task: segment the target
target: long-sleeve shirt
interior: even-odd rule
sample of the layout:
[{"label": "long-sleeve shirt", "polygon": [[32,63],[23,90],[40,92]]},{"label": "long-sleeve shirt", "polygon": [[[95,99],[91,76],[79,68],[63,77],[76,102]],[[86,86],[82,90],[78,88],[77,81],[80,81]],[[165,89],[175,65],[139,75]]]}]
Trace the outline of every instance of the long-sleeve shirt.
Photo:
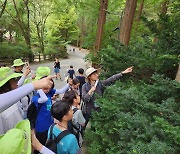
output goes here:
[{"label": "long-sleeve shirt", "polygon": [[65,92],[69,89],[69,84],[66,85],[66,86],[60,89],[51,89],[49,92],[45,94],[42,90],[38,90],[37,94],[34,97],[33,95],[32,101],[39,110],[36,122],[35,128],[36,132],[44,132],[48,130],[50,126],[53,122],[53,119],[51,115],[50,111],[52,104],[51,96],[52,98],[54,94],[61,94]]},{"label": "long-sleeve shirt", "polygon": [[6,93],[2,94],[0,94],[0,113],[8,108],[19,101],[22,98],[34,90],[34,87],[32,83],[28,83],[30,84],[27,84],[16,89]]},{"label": "long-sleeve shirt", "polygon": [[15,126],[15,125],[23,119],[22,116],[22,114],[18,108],[18,103],[17,103],[22,97],[26,96],[26,95],[34,90],[34,86],[32,84],[28,84],[21,87],[11,91],[4,94],[0,94],[0,134],[2,134],[4,133]]},{"label": "long-sleeve shirt", "polygon": [[18,87],[21,87],[23,84],[26,78],[24,75],[19,79],[19,80],[17,84]]},{"label": "long-sleeve shirt", "polygon": [[54,152],[47,148],[48,147],[43,146],[40,152],[42,154],[56,154]]},{"label": "long-sleeve shirt", "polygon": [[[95,102],[95,98],[96,100],[94,93],[93,95],[89,95],[89,93],[88,93],[91,88],[91,84],[88,82],[84,84],[82,88],[82,98],[85,103],[86,103],[88,112],[90,113],[92,109],[96,108],[95,107],[94,104]],[[123,74],[119,73],[115,75],[114,75],[109,78],[105,80],[99,81],[96,87],[95,92],[96,93],[101,96],[102,96],[106,85],[107,86],[108,86],[112,84],[116,81],[120,79],[123,76],[121,75]]]}]

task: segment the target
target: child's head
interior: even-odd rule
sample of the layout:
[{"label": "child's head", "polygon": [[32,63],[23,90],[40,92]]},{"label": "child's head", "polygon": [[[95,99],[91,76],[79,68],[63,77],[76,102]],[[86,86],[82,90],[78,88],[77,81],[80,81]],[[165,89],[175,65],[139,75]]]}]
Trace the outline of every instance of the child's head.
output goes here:
[{"label": "child's head", "polygon": [[56,119],[61,122],[63,121],[67,121],[67,122],[72,119],[73,115],[73,109],[72,111],[71,107],[68,102],[62,101],[58,101],[54,103],[51,108],[51,115]]},{"label": "child's head", "polygon": [[80,102],[80,98],[78,94],[75,90],[71,90],[69,91],[68,91],[64,94],[63,99],[63,101],[65,101],[69,103],[69,105],[78,105]]},{"label": "child's head", "polygon": [[73,69],[73,66],[71,64],[70,69]]},{"label": "child's head", "polygon": [[78,71],[79,74],[83,75],[84,71],[84,69],[83,68],[79,68]]},{"label": "child's head", "polygon": [[[48,92],[52,89],[54,89],[54,82],[51,78],[52,84],[51,88],[44,88],[42,89],[45,94],[50,93]],[[48,77],[46,76],[45,76],[40,79],[42,79]]]},{"label": "child's head", "polygon": [[76,78],[75,77],[72,81],[73,85],[72,83],[72,87],[75,89],[79,89],[78,88],[80,85],[80,81]]}]

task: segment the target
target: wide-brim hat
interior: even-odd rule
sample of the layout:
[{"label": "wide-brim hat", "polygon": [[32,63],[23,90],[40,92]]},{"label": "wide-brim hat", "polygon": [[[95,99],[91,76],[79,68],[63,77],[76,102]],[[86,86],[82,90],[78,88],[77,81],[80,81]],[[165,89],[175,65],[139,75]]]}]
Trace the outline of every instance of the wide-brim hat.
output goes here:
[{"label": "wide-brim hat", "polygon": [[98,71],[98,70],[92,67],[88,68],[86,71],[86,75],[87,77],[91,75],[93,73]]},{"label": "wide-brim hat", "polygon": [[48,67],[40,67],[42,66],[38,67],[36,71],[36,75],[35,80],[38,80],[42,78],[43,77],[51,75],[50,74],[50,68]]},{"label": "wide-brim hat", "polygon": [[11,129],[3,135],[0,136],[0,149],[1,153],[6,154],[15,153],[19,154],[17,153],[31,154],[31,133],[30,124],[29,120],[22,120],[14,127],[16,128]]},{"label": "wide-brim hat", "polygon": [[13,63],[12,67],[19,66],[21,66],[25,64],[21,59],[15,59],[13,62]]},{"label": "wide-brim hat", "polygon": [[15,73],[8,67],[4,67],[0,68],[0,87],[1,87],[7,82],[11,79],[15,78],[20,77],[24,74],[20,73]]}]

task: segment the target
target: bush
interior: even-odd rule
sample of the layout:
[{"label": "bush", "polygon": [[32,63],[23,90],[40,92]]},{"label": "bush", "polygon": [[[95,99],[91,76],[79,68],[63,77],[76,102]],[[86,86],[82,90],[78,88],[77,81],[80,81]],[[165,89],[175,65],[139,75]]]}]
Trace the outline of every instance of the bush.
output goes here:
[{"label": "bush", "polygon": [[27,57],[27,56],[29,53],[29,51],[25,44],[18,44],[12,43],[2,42],[4,43],[0,43],[0,59],[4,60],[5,61],[10,62],[15,59],[18,58],[23,58]]},{"label": "bush", "polygon": [[101,112],[93,114],[92,127],[94,125],[95,131],[90,130],[86,133],[86,137],[88,141],[89,145],[89,153],[95,154],[93,153],[101,154],[108,153],[106,154],[123,153],[138,153],[163,154],[165,153],[170,154],[175,153],[179,153],[180,149],[179,147],[180,143],[180,126],[179,102],[180,98],[179,95],[180,85],[174,81],[163,77],[162,75],[154,75],[152,78],[153,83],[149,85],[141,81],[135,83],[130,81],[121,83],[122,82],[117,82],[113,85],[106,89],[104,97],[97,100],[98,105],[101,107]]}]

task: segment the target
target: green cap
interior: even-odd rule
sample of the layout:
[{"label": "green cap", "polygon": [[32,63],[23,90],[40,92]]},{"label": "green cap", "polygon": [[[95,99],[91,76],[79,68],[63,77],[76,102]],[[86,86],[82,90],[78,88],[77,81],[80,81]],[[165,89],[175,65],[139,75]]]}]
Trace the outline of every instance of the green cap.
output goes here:
[{"label": "green cap", "polygon": [[12,67],[19,66],[21,66],[25,64],[21,59],[15,59],[13,62],[13,63]]},{"label": "green cap", "polygon": [[49,76],[50,74],[50,68],[48,67],[38,67],[36,71],[36,78],[34,79],[38,80],[45,76]]},{"label": "green cap", "polygon": [[7,82],[11,79],[19,77],[23,75],[22,73],[15,73],[8,67],[3,67],[1,68],[0,69],[0,87],[1,87]]},{"label": "green cap", "polygon": [[27,154],[31,154],[31,139],[30,122],[27,120],[22,120],[14,127],[16,128],[11,129],[5,134],[0,136],[0,150],[2,154],[21,154],[19,153]]}]

